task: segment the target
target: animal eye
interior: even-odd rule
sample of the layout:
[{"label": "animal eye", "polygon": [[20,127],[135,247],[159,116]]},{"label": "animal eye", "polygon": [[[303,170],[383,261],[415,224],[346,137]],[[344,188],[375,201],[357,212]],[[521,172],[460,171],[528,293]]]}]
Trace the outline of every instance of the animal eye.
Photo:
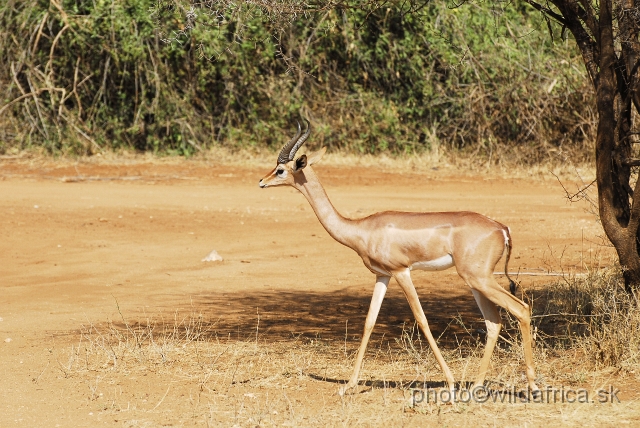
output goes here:
[{"label": "animal eye", "polygon": [[276,172],[277,175],[282,175],[284,172],[284,170],[282,169],[278,169]]}]

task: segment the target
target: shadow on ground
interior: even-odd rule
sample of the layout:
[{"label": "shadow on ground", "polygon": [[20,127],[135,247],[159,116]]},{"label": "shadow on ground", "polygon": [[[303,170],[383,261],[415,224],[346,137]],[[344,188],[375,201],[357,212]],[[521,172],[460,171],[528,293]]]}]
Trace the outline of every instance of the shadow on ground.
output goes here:
[{"label": "shadow on ground", "polygon": [[[329,341],[360,341],[371,296],[365,292],[351,289],[342,289],[330,292],[287,291],[275,290],[248,293],[244,292],[219,294],[209,293],[193,296],[192,311],[204,315],[205,329],[213,336],[241,340],[255,340],[257,331],[260,339],[268,342],[288,340],[296,338],[316,338]],[[455,348],[464,340],[484,340],[484,321],[472,295],[468,294],[440,295],[429,294],[428,298],[421,298],[422,304],[432,332],[442,346]],[[414,327],[415,321],[404,295],[399,290],[390,289],[384,301],[374,330],[373,341],[382,336],[387,340],[394,340]]]}]

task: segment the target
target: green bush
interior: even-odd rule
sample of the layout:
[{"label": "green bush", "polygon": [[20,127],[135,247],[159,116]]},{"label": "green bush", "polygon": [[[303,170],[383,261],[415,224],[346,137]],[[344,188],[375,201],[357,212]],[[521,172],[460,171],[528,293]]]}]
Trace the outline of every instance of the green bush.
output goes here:
[{"label": "green bush", "polygon": [[538,13],[516,2],[499,9],[500,2],[479,2],[452,9],[443,1],[435,1],[419,14],[405,14],[396,6],[371,12],[335,10],[310,14],[283,26],[257,11],[226,10],[226,15],[200,16],[193,31],[184,31],[184,11],[156,8],[151,0],[61,0],[8,0],[0,9],[0,59],[5,66],[0,69],[3,98],[0,103],[0,152],[37,147],[52,153],[86,154],[122,148],[171,154],[188,155],[211,146],[280,148],[301,117],[309,117],[316,128],[315,140],[330,147],[365,153],[403,153],[429,150],[433,135],[447,147],[469,151],[495,160],[506,153],[520,153],[526,162],[542,161],[560,149],[587,158],[593,135],[592,93],[572,41],[553,40]]}]

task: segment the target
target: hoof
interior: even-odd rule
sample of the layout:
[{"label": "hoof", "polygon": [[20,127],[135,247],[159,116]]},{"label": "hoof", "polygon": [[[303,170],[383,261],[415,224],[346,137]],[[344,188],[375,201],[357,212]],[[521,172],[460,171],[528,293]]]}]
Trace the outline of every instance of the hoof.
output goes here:
[{"label": "hoof", "polygon": [[353,388],[353,386],[351,386],[348,384],[341,386],[338,391],[339,396],[344,396],[349,390]]},{"label": "hoof", "polygon": [[541,391],[536,387],[536,389],[532,389],[531,392],[531,397],[532,397],[534,401],[540,399],[542,395]]},{"label": "hoof", "polygon": [[472,384],[470,389],[472,390],[485,389],[484,381],[480,382],[477,382],[477,381]]}]

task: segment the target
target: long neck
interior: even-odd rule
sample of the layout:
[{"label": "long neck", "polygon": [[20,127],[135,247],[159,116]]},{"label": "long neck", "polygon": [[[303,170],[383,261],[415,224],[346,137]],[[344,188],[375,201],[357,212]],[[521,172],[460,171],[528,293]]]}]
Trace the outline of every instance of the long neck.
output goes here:
[{"label": "long neck", "polygon": [[359,229],[354,221],[344,217],[334,208],[317,176],[310,165],[303,169],[303,176],[300,180],[296,180],[295,187],[306,197],[320,222],[330,235],[336,240],[344,245],[354,248],[359,235]]}]

